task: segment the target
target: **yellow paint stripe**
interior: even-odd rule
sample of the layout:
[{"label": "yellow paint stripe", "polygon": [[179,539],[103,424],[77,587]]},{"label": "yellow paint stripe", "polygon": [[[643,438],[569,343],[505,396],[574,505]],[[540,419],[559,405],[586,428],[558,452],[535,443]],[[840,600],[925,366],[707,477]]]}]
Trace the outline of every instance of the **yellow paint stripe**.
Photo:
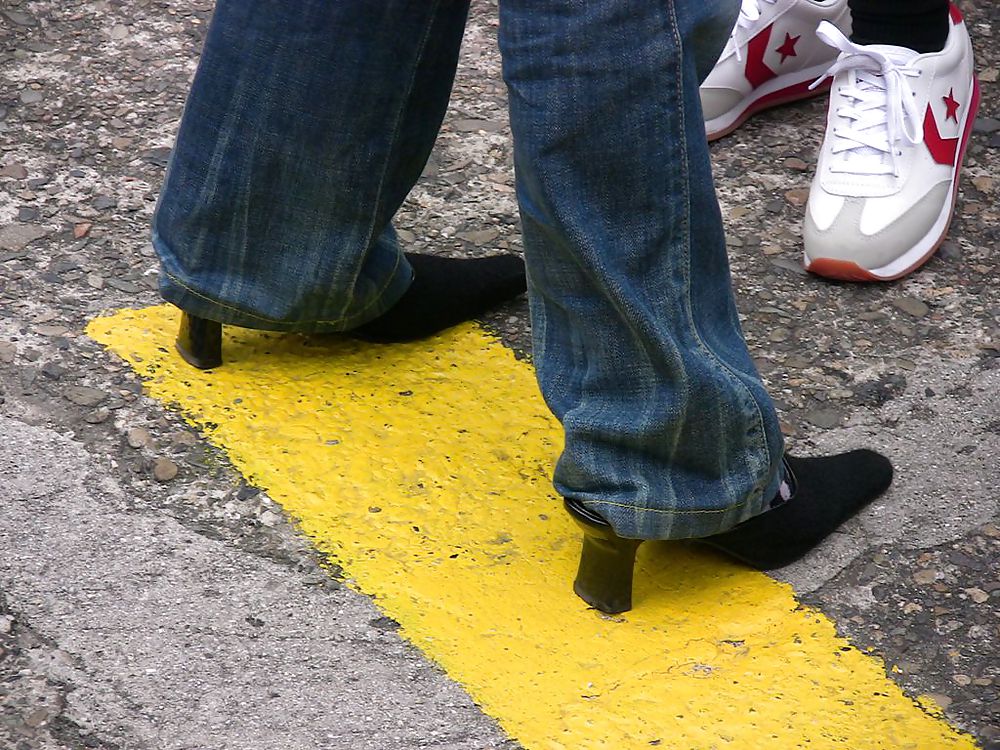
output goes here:
[{"label": "yellow paint stripe", "polygon": [[471,323],[427,342],[381,347],[336,339],[321,341],[232,329],[226,334],[224,367],[205,374],[186,366],[171,349],[177,314],[165,305],[94,320],[88,332],[136,367],[154,397],[179,406],[251,481],[262,486],[386,613],[402,624],[402,633],[464,685],[476,701],[529,750],[662,747],[683,750],[746,749],[933,750],[976,747],[972,739],[945,725],[932,703],[911,701],[885,676],[883,664],[848,645],[824,616],[797,603],[790,587],[683,544],[644,544],[637,573],[636,609],[612,619],[587,609],[571,592],[580,539],[549,485],[550,468],[561,444],[561,431],[540,400],[531,369]]}]

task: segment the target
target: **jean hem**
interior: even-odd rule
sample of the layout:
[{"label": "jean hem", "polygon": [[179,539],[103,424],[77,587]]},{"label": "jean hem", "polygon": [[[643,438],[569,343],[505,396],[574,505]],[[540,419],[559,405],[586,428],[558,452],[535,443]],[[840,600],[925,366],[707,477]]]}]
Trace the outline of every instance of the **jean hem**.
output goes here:
[{"label": "jean hem", "polygon": [[769,467],[767,484],[756,488],[742,501],[718,508],[659,508],[643,507],[609,500],[575,498],[606,520],[618,535],[625,538],[651,540],[677,540],[703,538],[723,533],[748,520],[767,511],[770,500],[778,495],[780,484],[784,478],[784,462],[779,460],[777,470],[772,472]]},{"label": "jean hem", "polygon": [[253,329],[279,332],[332,333],[350,331],[384,314],[397,302],[408,289],[413,277],[406,264],[398,264],[377,296],[355,313],[334,319],[282,319],[267,316],[240,308],[227,301],[198,290],[162,268],[158,292],[164,300],[193,315],[226,324]]}]

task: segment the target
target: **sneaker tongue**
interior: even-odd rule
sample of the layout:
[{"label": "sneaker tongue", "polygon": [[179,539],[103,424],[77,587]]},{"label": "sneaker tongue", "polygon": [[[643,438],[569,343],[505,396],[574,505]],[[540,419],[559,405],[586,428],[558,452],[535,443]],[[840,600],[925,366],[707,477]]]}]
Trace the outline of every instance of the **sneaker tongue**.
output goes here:
[{"label": "sneaker tongue", "polygon": [[[919,54],[913,50],[902,47],[890,45],[867,45],[864,49],[879,53],[889,59],[894,65],[901,66],[905,66],[915,57]],[[862,90],[875,90],[876,87],[868,84],[861,83]],[[870,75],[882,78],[882,74],[872,71],[868,71]]]},{"label": "sneaker tongue", "polygon": [[[903,47],[891,45],[865,45],[864,50],[875,52],[888,58],[893,64],[901,66],[907,65],[911,60],[919,54],[913,50]],[[888,155],[877,149],[867,146],[859,146],[844,153],[845,162],[869,161],[874,160],[881,164],[887,163]],[[882,74],[871,71],[866,71],[866,78],[877,79],[881,85],[859,78],[857,82],[858,88],[864,91],[885,91],[885,83]]]},{"label": "sneaker tongue", "polygon": [[920,54],[914,50],[904,47],[892,45],[884,45],[877,44],[873,45],[865,45],[863,49],[873,51],[886,57],[896,65],[906,65]]}]

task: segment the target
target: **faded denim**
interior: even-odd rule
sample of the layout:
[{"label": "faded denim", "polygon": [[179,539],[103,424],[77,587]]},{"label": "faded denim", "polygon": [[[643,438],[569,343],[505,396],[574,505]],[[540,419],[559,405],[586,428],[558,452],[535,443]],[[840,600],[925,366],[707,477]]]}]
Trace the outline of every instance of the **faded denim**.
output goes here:
[{"label": "faded denim", "polygon": [[423,169],[447,107],[468,8],[467,1],[219,0],[187,103],[153,225],[153,243],[161,261],[161,293],[165,299],[196,315],[245,327],[284,331],[327,332],[350,330],[386,312],[406,290],[413,276],[389,222]]},{"label": "faded denim", "polygon": [[610,521],[620,535],[638,538],[680,538],[712,535],[761,512],[778,490],[782,441],[775,413],[747,351],[732,296],[721,218],[713,185],[697,86],[714,62],[735,19],[708,2],[509,0],[501,3],[501,46],[509,92],[525,250],[529,271],[535,362],[545,399],[565,428],[566,444],[554,475],[559,493],[578,499]]},{"label": "faded denim", "polygon": [[[544,398],[565,429],[565,446],[553,476],[559,494],[580,500],[610,521],[619,534],[640,539],[711,536],[763,511],[779,486],[783,446],[776,415],[746,349],[732,295],[721,218],[714,191],[697,85],[711,69],[736,19],[738,0],[500,0],[500,43],[509,94],[537,373]],[[276,330],[347,331],[386,310],[405,291],[411,276],[389,222],[424,165],[446,107],[467,9],[464,2],[423,3],[305,0],[296,3],[220,1],[183,121],[154,225],[154,242],[163,264],[163,296],[190,312],[219,321]]]}]

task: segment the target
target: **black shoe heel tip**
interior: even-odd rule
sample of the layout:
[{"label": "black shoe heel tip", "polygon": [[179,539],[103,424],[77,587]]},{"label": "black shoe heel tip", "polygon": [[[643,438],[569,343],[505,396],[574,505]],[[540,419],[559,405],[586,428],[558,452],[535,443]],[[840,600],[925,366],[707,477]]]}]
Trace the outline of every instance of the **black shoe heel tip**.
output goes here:
[{"label": "black shoe heel tip", "polygon": [[180,328],[175,344],[175,348],[184,360],[197,369],[206,370],[212,369],[222,364],[222,324],[218,322],[183,313]]},{"label": "black shoe heel tip", "polygon": [[574,584],[574,592],[589,605],[607,614],[619,614],[632,609],[632,593],[635,557],[642,540],[626,539],[618,536],[607,523],[572,500],[566,500],[565,507],[584,532],[579,568]]}]

